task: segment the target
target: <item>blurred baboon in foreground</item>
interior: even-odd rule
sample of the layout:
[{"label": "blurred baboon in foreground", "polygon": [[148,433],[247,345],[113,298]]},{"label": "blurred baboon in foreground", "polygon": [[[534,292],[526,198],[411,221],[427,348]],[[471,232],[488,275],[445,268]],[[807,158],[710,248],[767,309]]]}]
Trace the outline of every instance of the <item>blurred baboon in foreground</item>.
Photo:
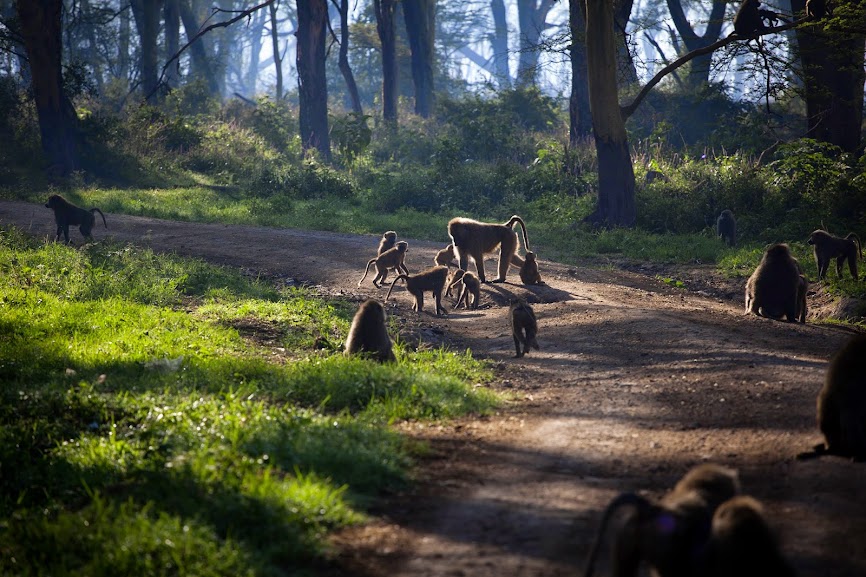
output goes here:
[{"label": "blurred baboon in foreground", "polygon": [[386,296],[386,303],[398,281],[402,279],[406,281],[406,289],[414,296],[413,310],[419,313],[423,311],[423,294],[426,290],[432,292],[435,302],[435,315],[447,314],[446,309],[441,304],[441,298],[445,285],[448,272],[448,266],[435,266],[427,270],[414,275],[402,274],[397,277],[392,284]]},{"label": "blurred baboon in foreground", "polygon": [[791,255],[787,244],[774,244],[767,249],[756,269],[746,282],[745,299],[745,312],[776,319],[785,316],[789,322],[796,322],[802,309],[800,305],[801,277],[799,264]]},{"label": "blurred baboon in foreground", "polygon": [[532,308],[525,300],[522,299],[512,300],[509,309],[509,316],[516,353],[516,357],[521,357],[528,352],[530,347],[539,350],[539,346],[536,338],[537,332],[537,324],[536,317]]},{"label": "blurred baboon in foreground", "polygon": [[716,228],[717,236],[721,238],[731,247],[736,246],[736,221],[732,211],[725,209],[720,214],[716,222]]},{"label": "blurred baboon in foreground", "polygon": [[535,253],[531,251],[527,251],[525,255],[525,260],[520,269],[519,275],[523,284],[528,285],[539,285],[544,284],[539,273],[537,261]]},{"label": "blurred baboon in foreground", "polygon": [[377,273],[373,280],[373,285],[379,288],[379,281],[384,285],[389,270],[394,269],[398,274],[402,272],[408,274],[408,270],[404,264],[405,253],[407,252],[408,244],[406,241],[400,241],[393,247],[385,251],[378,256],[369,260],[367,263],[364,274],[358,283],[358,288],[366,277],[370,269],[370,265],[375,265]]},{"label": "blurred baboon in foreground", "polygon": [[740,484],[736,471],[717,464],[705,463],[691,469],[658,504],[634,493],[623,493],[614,498],[606,508],[587,562],[585,577],[591,577],[607,525],[618,509],[627,506],[632,508],[623,525],[615,535],[611,551],[612,563],[611,574],[617,577],[637,577],[642,562],[646,563],[661,577],[679,577],[699,574],[702,559],[696,555],[707,545],[713,515],[718,506],[740,493]]},{"label": "blurred baboon in foreground", "polygon": [[376,360],[380,362],[395,361],[395,356],[392,349],[392,342],[387,332],[386,315],[383,305],[375,300],[369,299],[361,304],[353,319],[345,344],[345,354],[349,355],[361,353],[368,353]]},{"label": "blurred baboon in foreground", "polygon": [[819,280],[824,280],[831,260],[836,257],[836,272],[841,279],[844,261],[848,260],[849,269],[853,279],[858,280],[857,261],[858,253],[862,259],[862,250],[859,238],[855,233],[850,233],[844,238],[836,237],[822,230],[816,230],[811,233],[807,243],[812,245],[818,271]]},{"label": "blurred baboon in foreground", "polygon": [[383,235],[380,241],[377,251],[377,255],[380,255],[384,252],[394,247],[396,243],[397,235],[396,231],[386,231]]},{"label": "blurred baboon in foreground", "polygon": [[58,194],[52,194],[44,206],[53,210],[57,228],[55,240],[59,240],[62,233],[67,244],[70,242],[69,235],[69,229],[70,225],[80,225],[79,229],[82,235],[88,239],[92,239],[91,231],[95,224],[95,213],[99,213],[102,218],[105,228],[108,228],[103,212],[98,208],[84,209],[73,204]]},{"label": "blurred baboon in foreground", "polygon": [[823,386],[817,397],[817,420],[818,426],[825,439],[825,443],[817,445],[812,452],[798,455],[798,458],[803,459],[826,454],[848,457],[858,460],[866,460],[866,335],[861,334],[853,337],[834,355],[830,362]]},{"label": "blurred baboon in foreground", "polygon": [[467,271],[470,257],[475,263],[478,277],[482,283],[487,282],[485,273],[483,257],[487,253],[492,253],[499,245],[500,251],[498,270],[498,277],[491,282],[504,282],[510,265],[522,267],[525,261],[517,255],[518,245],[518,235],[511,229],[515,223],[520,224],[523,236],[524,249],[529,250],[525,223],[519,216],[515,215],[504,224],[484,223],[474,220],[460,217],[454,218],[448,223],[448,231],[458,259],[458,267]]},{"label": "blurred baboon in foreground", "polygon": [[448,244],[445,248],[438,251],[434,258],[434,265],[439,266],[457,267],[459,265],[455,260],[454,244]]}]

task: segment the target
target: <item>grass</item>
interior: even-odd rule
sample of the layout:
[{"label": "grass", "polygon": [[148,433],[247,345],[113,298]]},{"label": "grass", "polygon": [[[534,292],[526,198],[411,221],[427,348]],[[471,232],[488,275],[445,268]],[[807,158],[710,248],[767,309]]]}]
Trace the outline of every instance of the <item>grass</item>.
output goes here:
[{"label": "grass", "polygon": [[[469,354],[441,349],[412,351],[397,342],[398,362],[387,366],[339,354],[355,307],[351,303],[325,300],[308,290],[277,288],[232,270],[130,247],[101,243],[76,249],[57,244],[44,244],[9,228],[0,231],[0,575],[285,575],[308,571],[315,559],[327,553],[326,536],[332,529],[365,520],[365,508],[377,495],[406,483],[413,460],[410,445],[387,425],[400,419],[434,419],[489,411],[498,401],[488,390],[473,386],[490,378],[489,369]],[[237,330],[239,320],[274,330],[275,343],[245,338]],[[275,346],[286,348],[283,356],[272,355]]]}]

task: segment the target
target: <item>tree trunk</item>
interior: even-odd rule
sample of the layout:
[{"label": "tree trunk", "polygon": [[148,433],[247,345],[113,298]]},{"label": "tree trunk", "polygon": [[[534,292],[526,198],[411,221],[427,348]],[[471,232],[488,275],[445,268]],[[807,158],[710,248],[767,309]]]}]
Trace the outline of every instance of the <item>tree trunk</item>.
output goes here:
[{"label": "tree trunk", "polygon": [[118,45],[118,77],[128,83],[130,79],[129,49],[131,33],[130,16],[131,8],[127,8],[122,10],[119,16]]},{"label": "tree trunk", "polygon": [[[700,37],[692,27],[686,17],[680,0],[666,0],[671,16],[687,52],[693,51],[710,45],[719,39],[724,18],[727,0],[713,0],[711,13],[704,34]],[[712,53],[696,57],[692,60],[686,82],[689,89],[695,89],[708,82],[712,59]]]},{"label": "tree trunk", "polygon": [[[179,0],[165,0],[163,15],[165,26],[165,41],[166,59],[170,58],[179,51],[180,29]],[[166,72],[165,81],[169,88],[178,88],[180,81],[179,60],[175,60],[169,67]]]},{"label": "tree trunk", "polygon": [[537,68],[540,52],[540,39],[542,34],[547,27],[546,20],[548,14],[556,0],[541,0],[539,5],[536,0],[517,0],[519,31],[519,55],[517,75],[517,85],[523,87],[534,85],[536,81]]},{"label": "tree trunk", "polygon": [[[843,23],[844,29],[834,23],[831,29],[825,32],[820,24],[797,28],[800,63],[801,61],[807,117],[807,136],[836,145],[848,152],[859,154],[863,116],[864,76],[864,15],[847,2],[844,8],[857,10],[854,19]],[[804,0],[792,0],[792,6],[796,13],[801,13],[805,8]],[[843,5],[838,3],[833,10],[840,11]]]},{"label": "tree trunk", "polygon": [[[219,85],[208,55],[207,42],[205,38],[199,38],[190,47],[192,76],[196,77],[200,75],[204,77],[207,83],[208,89],[211,95],[215,95],[219,94]],[[180,15],[185,31],[187,42],[193,39],[200,29],[200,25],[188,0],[182,0],[180,3]]]},{"label": "tree trunk", "polygon": [[348,57],[349,37],[349,25],[348,21],[349,11],[349,5],[348,0],[340,0],[339,10],[340,14],[341,30],[341,36],[339,56],[339,68],[345,80],[351,100],[353,111],[358,114],[363,113],[359,92],[350,66]]},{"label": "tree trunk", "polygon": [[586,36],[589,92],[593,126],[598,159],[598,206],[592,220],[610,226],[633,226],[635,222],[635,181],[624,122],[619,106],[616,75],[616,45],[613,24],[613,0],[586,0]]},{"label": "tree trunk", "polygon": [[153,102],[158,98],[157,91],[157,86],[159,79],[159,74],[157,60],[157,38],[159,31],[159,16],[162,0],[129,0],[140,39],[140,54],[139,71],[141,82],[142,92],[148,102]]},{"label": "tree trunk", "polygon": [[509,67],[508,30],[504,0],[491,0],[491,10],[494,23],[494,31],[491,39],[495,76],[500,89],[510,89],[512,84]]},{"label": "tree trunk", "polygon": [[276,2],[269,5],[272,44],[273,56],[276,73],[276,93],[275,98],[277,102],[283,99],[283,82],[282,59],[280,52],[278,30],[277,7]]},{"label": "tree trunk", "polygon": [[331,157],[328,128],[327,105],[327,92],[325,40],[328,11],[326,0],[297,0],[298,27],[297,34],[297,66],[299,78],[299,119],[302,144],[305,149],[316,147],[324,160],[330,161]]},{"label": "tree trunk", "polygon": [[590,111],[589,94],[587,80],[586,30],[585,9],[586,11],[585,0],[569,0],[569,20],[571,36],[570,52],[572,75],[569,107],[570,129],[569,134],[571,143],[575,143],[589,136],[592,131],[592,119]]},{"label": "tree trunk", "polygon": [[425,118],[429,117],[432,111],[433,101],[433,69],[435,22],[435,0],[402,0],[405,23],[411,51],[411,64],[415,94],[415,112]]},{"label": "tree trunk", "polygon": [[383,101],[383,119],[387,122],[396,123],[398,118],[397,107],[398,79],[398,71],[396,55],[395,24],[395,18],[396,0],[374,0],[374,7],[376,15],[377,30],[381,45],[381,52],[383,75],[382,97]]},{"label": "tree trunk", "polygon": [[626,30],[630,17],[633,5],[633,0],[616,0],[615,4],[614,21],[614,32],[617,38],[618,56],[618,81],[625,85],[632,85],[638,82],[637,74],[628,40]]},{"label": "tree trunk", "polygon": [[64,176],[70,174],[76,167],[77,116],[73,105],[64,93],[61,67],[62,57],[62,0],[17,0],[16,4],[21,33],[27,53],[32,77],[32,90],[39,121],[42,149],[50,165],[49,172]]},{"label": "tree trunk", "polygon": [[250,59],[245,76],[244,83],[245,91],[250,98],[254,98],[257,93],[257,77],[258,77],[262,43],[261,39],[265,24],[265,21],[268,16],[264,10],[259,10],[254,14],[250,35]]},{"label": "tree trunk", "polygon": [[89,62],[98,93],[102,93],[104,83],[102,59],[99,53],[96,35],[97,24],[89,0],[81,0],[80,7],[81,13],[83,17],[85,29],[84,34],[87,40],[88,46],[86,53],[86,57]]}]

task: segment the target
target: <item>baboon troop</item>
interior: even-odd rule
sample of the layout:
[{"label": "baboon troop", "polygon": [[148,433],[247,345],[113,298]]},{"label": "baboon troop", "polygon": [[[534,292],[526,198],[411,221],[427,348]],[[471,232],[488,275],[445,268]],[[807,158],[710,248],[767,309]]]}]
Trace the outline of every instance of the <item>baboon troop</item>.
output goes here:
[{"label": "baboon troop", "polygon": [[799,263],[793,258],[787,245],[781,243],[772,245],[765,251],[761,261],[746,283],[745,296],[745,312],[776,319],[785,316],[790,323],[800,319],[805,323],[805,289],[803,289]]},{"label": "baboon troop", "polygon": [[367,263],[364,274],[358,283],[358,288],[368,274],[371,265],[375,265],[377,273],[373,280],[373,284],[378,288],[380,287],[379,282],[384,284],[389,270],[394,269],[398,274],[402,273],[407,274],[409,272],[404,263],[404,259],[408,248],[408,244],[405,240],[396,243],[394,247],[388,249],[381,253],[377,257],[370,259]]},{"label": "baboon troop", "polygon": [[435,302],[435,313],[437,316],[441,314],[447,314],[447,312],[441,304],[441,299],[444,289],[448,273],[448,267],[444,266],[435,266],[427,270],[413,275],[405,274],[401,274],[395,279],[390,288],[385,299],[386,303],[393,289],[399,280],[405,280],[407,291],[414,296],[413,310],[419,313],[423,311],[423,296],[424,292],[432,292]]},{"label": "baboon troop", "polygon": [[[458,268],[448,285],[446,294],[450,296],[452,287],[459,284],[458,293],[455,308],[459,308],[461,303],[467,308],[477,309],[480,299],[480,282],[476,275],[470,272],[464,271]],[[470,296],[472,297],[470,302]]]},{"label": "baboon troop", "polygon": [[717,236],[732,247],[736,246],[736,221],[732,211],[725,209],[720,214],[716,222],[716,228]]},{"label": "baboon troop", "polygon": [[448,224],[448,232],[458,259],[458,268],[468,271],[468,262],[470,258],[475,262],[478,277],[482,283],[486,283],[483,254],[491,253],[500,246],[500,252],[497,278],[490,282],[496,283],[505,282],[509,266],[513,263],[520,268],[524,263],[523,259],[517,255],[518,245],[518,237],[511,227],[516,223],[522,227],[524,249],[529,250],[525,222],[518,216],[514,215],[505,224],[485,223],[466,218],[458,217],[451,219]]},{"label": "baboon troop", "polygon": [[539,350],[539,346],[536,337],[538,328],[535,314],[531,306],[524,299],[518,299],[511,302],[509,310],[509,316],[516,353],[515,357],[519,358],[528,352],[530,347]]},{"label": "baboon troop", "polygon": [[69,232],[70,225],[79,225],[79,229],[82,235],[88,239],[92,238],[91,232],[96,222],[94,213],[99,213],[102,218],[105,228],[107,228],[107,224],[103,213],[99,208],[86,209],[79,207],[68,201],[59,194],[52,194],[44,206],[53,210],[57,228],[55,241],[59,240],[62,232],[66,244],[70,243]]},{"label": "baboon troop", "polygon": [[523,284],[528,285],[539,285],[544,284],[539,273],[537,261],[535,253],[527,250],[525,254],[524,262],[519,271],[519,275]]},{"label": "baboon troop", "polygon": [[373,299],[368,299],[361,304],[353,319],[345,344],[345,354],[349,355],[361,353],[366,353],[379,362],[386,362],[396,360],[392,348],[392,342],[387,332],[386,317],[385,309],[381,303]]},{"label": "baboon troop", "polygon": [[860,240],[855,233],[850,233],[844,238],[836,237],[823,230],[815,230],[810,235],[807,243],[812,245],[818,271],[818,278],[822,280],[826,277],[827,270],[832,259],[836,258],[836,272],[841,280],[844,261],[847,260],[850,272],[854,280],[858,280],[857,264],[858,256],[862,259],[862,252]]}]

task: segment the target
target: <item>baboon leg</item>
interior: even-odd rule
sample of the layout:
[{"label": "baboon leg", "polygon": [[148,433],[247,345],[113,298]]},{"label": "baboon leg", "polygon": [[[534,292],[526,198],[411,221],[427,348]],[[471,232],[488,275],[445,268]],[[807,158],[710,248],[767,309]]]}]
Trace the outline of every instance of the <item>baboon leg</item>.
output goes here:
[{"label": "baboon leg", "polygon": [[402,273],[408,275],[409,273],[408,269],[407,268],[403,262],[401,262],[398,267],[397,272],[399,275],[402,271]]},{"label": "baboon leg", "polygon": [[433,296],[434,296],[435,306],[436,315],[447,314],[447,310],[441,305],[441,292],[434,291]]},{"label": "baboon leg", "polygon": [[824,279],[830,264],[829,259],[822,262],[819,261],[819,269],[818,273],[819,279]]},{"label": "baboon leg", "polygon": [[858,276],[856,256],[856,252],[852,251],[852,254],[848,258],[849,269],[854,280],[858,280]]},{"label": "baboon leg", "polygon": [[846,257],[843,253],[843,255],[837,257],[836,262],[836,269],[837,275],[840,279],[842,278],[842,274],[844,263],[844,259],[845,261]]},{"label": "baboon leg", "polygon": [[[484,262],[484,256],[482,251],[480,251],[475,254],[471,255],[475,261],[477,273],[480,280],[483,283],[487,282],[486,278]],[[464,264],[461,259],[461,264],[460,268],[464,270],[469,270],[466,268],[464,268]]]},{"label": "baboon leg", "polygon": [[516,357],[522,357],[520,342],[517,331],[516,330],[513,334],[513,338],[515,346],[516,352]]},{"label": "baboon leg", "polygon": [[513,231],[504,237],[500,245],[500,250],[498,272],[499,276],[491,282],[495,283],[500,283],[505,281],[509,267],[512,261],[512,257],[515,255],[517,242],[517,235]]}]

